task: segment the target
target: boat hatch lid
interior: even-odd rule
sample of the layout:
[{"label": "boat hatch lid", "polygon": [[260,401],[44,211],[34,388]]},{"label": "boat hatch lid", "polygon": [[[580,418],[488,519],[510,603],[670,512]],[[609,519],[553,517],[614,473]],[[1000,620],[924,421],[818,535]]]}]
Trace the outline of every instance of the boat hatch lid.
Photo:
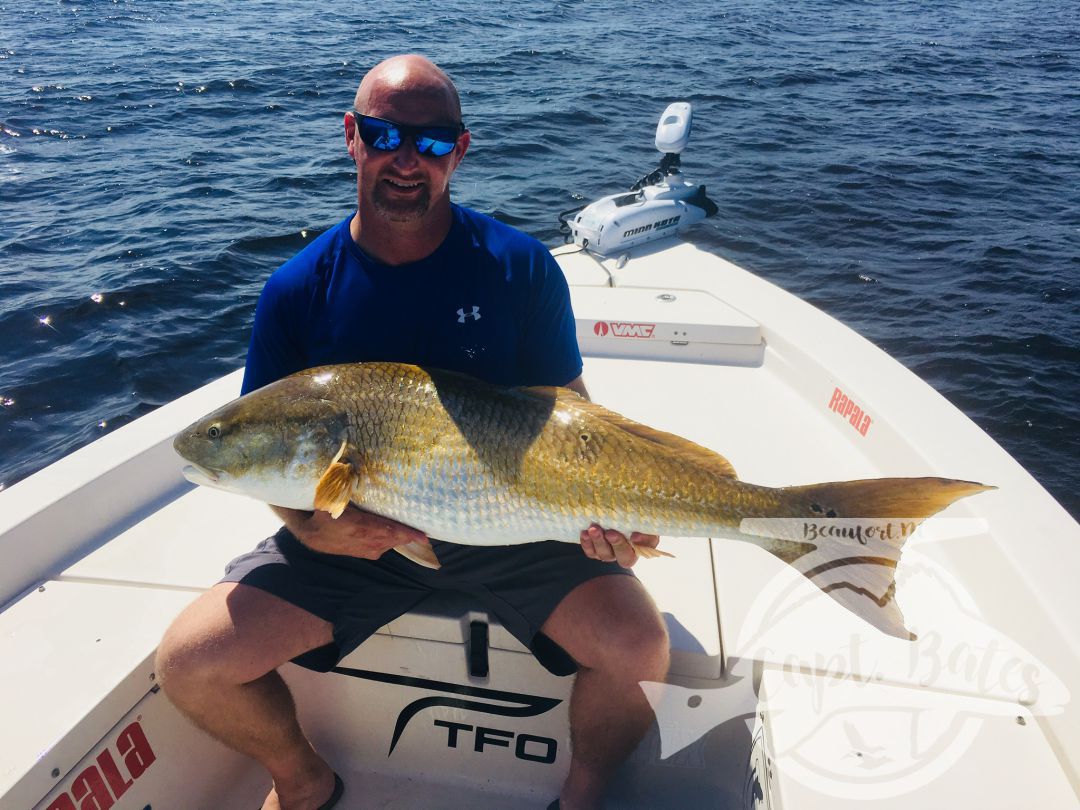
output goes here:
[{"label": "boat hatch lid", "polygon": [[884,810],[917,807],[1076,807],[1076,797],[1034,714],[1020,704],[904,686],[847,679],[801,671],[768,668],[763,672],[754,746],[768,761],[755,763],[767,797],[776,806],[835,810],[871,806]]},{"label": "boat hatch lid", "polygon": [[581,287],[572,289],[572,301],[577,321],[579,338],[605,337],[611,340],[646,340],[757,345],[761,340],[761,329],[757,322],[707,292],[696,290],[630,287]]},{"label": "boat hatch lid", "polygon": [[690,362],[748,365],[761,365],[764,349],[760,324],[707,292],[695,290],[631,287],[571,287],[572,304],[575,313],[577,337],[582,354],[601,357],[633,357]]}]

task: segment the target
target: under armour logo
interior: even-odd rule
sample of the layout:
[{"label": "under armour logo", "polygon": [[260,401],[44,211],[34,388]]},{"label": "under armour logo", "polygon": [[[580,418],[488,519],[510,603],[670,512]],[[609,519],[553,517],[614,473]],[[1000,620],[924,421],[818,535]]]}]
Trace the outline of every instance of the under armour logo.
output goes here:
[{"label": "under armour logo", "polygon": [[466,312],[462,307],[457,310],[458,319],[457,323],[465,323],[466,318],[471,318],[475,321],[481,318],[479,306],[473,304],[471,312]]}]

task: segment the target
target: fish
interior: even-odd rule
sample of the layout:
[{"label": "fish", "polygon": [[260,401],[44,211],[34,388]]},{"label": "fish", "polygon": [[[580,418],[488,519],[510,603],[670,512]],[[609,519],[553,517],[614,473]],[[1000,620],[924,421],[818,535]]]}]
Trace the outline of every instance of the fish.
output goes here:
[{"label": "fish", "polygon": [[[298,372],[238,398],[185,428],[174,438],[174,449],[187,463],[182,472],[191,482],[253,497],[275,506],[329,512],[335,519],[350,504],[406,524],[442,541],[481,546],[547,541],[579,542],[581,531],[594,523],[629,535],[632,531],[665,536],[726,538],[752,542],[797,569],[831,597],[887,634],[912,639],[896,601],[894,572],[910,528],[959,499],[994,488],[979,483],[938,477],[889,478],[771,487],[740,481],[727,458],[682,437],[638,423],[562,387],[500,387],[460,373],[391,362],[367,362],[317,367]],[[412,544],[395,548],[416,563],[438,568],[438,559],[427,545]],[[673,556],[663,550],[635,545],[642,557]]]}]

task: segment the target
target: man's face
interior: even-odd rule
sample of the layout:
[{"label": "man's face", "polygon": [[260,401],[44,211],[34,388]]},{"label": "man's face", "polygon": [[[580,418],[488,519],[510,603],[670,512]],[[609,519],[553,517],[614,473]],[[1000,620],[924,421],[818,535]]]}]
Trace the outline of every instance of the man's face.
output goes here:
[{"label": "man's face", "polygon": [[[389,221],[403,223],[422,221],[428,212],[449,203],[449,181],[468,148],[469,134],[463,133],[454,151],[441,157],[419,154],[411,137],[406,137],[396,151],[384,152],[368,146],[360,139],[354,117],[347,113],[345,123],[348,148],[358,171],[358,193],[361,212],[366,209]],[[364,114],[411,126],[456,126],[459,122],[458,115],[446,93],[436,88],[420,88],[399,84],[394,86],[376,85],[358,111]]]}]

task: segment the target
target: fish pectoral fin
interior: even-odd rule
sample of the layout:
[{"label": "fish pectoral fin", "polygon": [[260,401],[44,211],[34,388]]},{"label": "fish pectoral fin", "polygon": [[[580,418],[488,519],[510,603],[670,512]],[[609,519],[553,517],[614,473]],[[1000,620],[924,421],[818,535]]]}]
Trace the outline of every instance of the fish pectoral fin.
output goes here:
[{"label": "fish pectoral fin", "polygon": [[430,545],[418,542],[412,542],[401,546],[394,547],[394,550],[411,561],[422,566],[432,569],[437,570],[441,568],[441,564]]},{"label": "fish pectoral fin", "polygon": [[326,470],[317,485],[315,494],[314,505],[316,509],[329,512],[334,519],[338,518],[349,503],[356,483],[356,476],[351,464],[334,462]]},{"label": "fish pectoral fin", "polygon": [[652,559],[662,557],[675,558],[675,555],[650,546],[640,545],[635,544],[634,548],[638,555],[647,559]]},{"label": "fish pectoral fin", "polygon": [[314,505],[316,509],[329,512],[334,519],[338,518],[349,503],[359,481],[359,477],[352,463],[339,461],[346,451],[347,443],[343,442],[337,454],[321,477],[316,487]]}]

